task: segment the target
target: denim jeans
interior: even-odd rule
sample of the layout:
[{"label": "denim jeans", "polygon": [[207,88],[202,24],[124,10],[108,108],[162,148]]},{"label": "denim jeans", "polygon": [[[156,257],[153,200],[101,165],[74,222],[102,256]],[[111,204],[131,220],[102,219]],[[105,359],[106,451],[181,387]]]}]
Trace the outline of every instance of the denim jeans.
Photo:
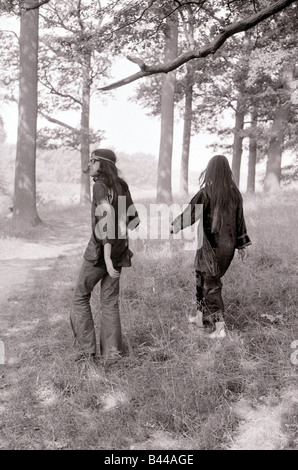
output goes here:
[{"label": "denim jeans", "polygon": [[93,318],[90,305],[91,294],[96,284],[101,281],[100,295],[101,299],[100,332],[100,353],[104,358],[108,358],[116,353],[121,354],[122,350],[122,340],[121,325],[119,307],[119,278],[114,278],[110,277],[105,268],[96,266],[91,262],[84,259],[79,274],[74,294],[70,317],[71,325],[75,339],[76,346],[80,352],[88,354],[96,354],[97,350],[96,337]]}]

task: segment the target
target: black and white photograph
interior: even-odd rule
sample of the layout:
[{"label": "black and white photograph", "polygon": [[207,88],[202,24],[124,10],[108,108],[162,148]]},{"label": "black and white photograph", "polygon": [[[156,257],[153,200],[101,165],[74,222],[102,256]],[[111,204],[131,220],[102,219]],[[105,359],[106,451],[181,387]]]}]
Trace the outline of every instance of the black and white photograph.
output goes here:
[{"label": "black and white photograph", "polygon": [[204,455],[199,451],[298,451],[298,240],[298,0],[0,0],[0,451],[98,451],[98,465],[134,467],[150,466],[199,466]]}]

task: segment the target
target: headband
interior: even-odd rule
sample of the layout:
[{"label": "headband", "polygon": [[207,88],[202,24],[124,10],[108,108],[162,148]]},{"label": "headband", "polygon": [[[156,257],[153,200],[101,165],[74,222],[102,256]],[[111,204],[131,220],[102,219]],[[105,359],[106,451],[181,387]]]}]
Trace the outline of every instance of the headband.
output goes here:
[{"label": "headband", "polygon": [[107,161],[113,163],[115,166],[115,162],[114,162],[111,160],[107,158],[97,155],[93,156],[91,156],[91,159],[99,159]]}]

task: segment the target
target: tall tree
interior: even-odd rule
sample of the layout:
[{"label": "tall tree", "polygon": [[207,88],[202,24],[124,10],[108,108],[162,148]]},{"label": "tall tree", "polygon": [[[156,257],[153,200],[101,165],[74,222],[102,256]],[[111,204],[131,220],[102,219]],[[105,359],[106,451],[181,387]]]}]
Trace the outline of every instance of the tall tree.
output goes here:
[{"label": "tall tree", "polygon": [[23,2],[21,7],[20,30],[20,64],[19,81],[18,128],[16,158],[13,212],[13,223],[17,231],[21,231],[25,228],[39,224],[41,221],[37,212],[36,201],[36,178],[35,174],[36,150],[37,99],[37,94],[38,46],[38,34],[39,12],[38,8],[34,9],[27,9],[32,6],[36,6],[40,3],[36,0],[35,2]]},{"label": "tall tree", "polygon": [[[167,202],[172,202],[172,171],[171,173],[172,163],[173,135],[174,119],[174,105],[175,83],[175,72],[171,72],[163,76],[161,96],[161,124],[160,143],[159,154],[158,171],[157,194],[156,198],[158,203]],[[177,56],[178,40],[178,26],[177,19],[169,16],[167,19],[167,28],[165,32],[166,37],[165,42],[165,61],[171,61]]]},{"label": "tall tree", "polygon": [[288,123],[290,111],[291,103],[290,99],[291,95],[291,84],[293,80],[293,76],[294,64],[288,64],[283,67],[281,82],[282,80],[282,92],[279,97],[277,105],[275,109],[274,117],[270,132],[267,163],[265,182],[265,190],[274,193],[279,189],[281,177],[281,162],[284,144],[285,134],[285,130]]},{"label": "tall tree", "polygon": [[184,119],[183,134],[182,151],[181,160],[180,181],[179,192],[181,196],[188,196],[188,184],[189,162],[190,145],[191,137],[192,115],[193,90],[194,82],[194,76],[192,64],[187,64],[187,71],[185,79],[185,100]]},{"label": "tall tree", "polygon": [[240,172],[242,156],[242,146],[244,134],[243,135],[244,125],[244,120],[246,112],[245,102],[244,97],[239,89],[239,94],[237,99],[237,103],[235,113],[235,121],[233,142],[232,153],[232,169],[235,180],[238,186],[240,181]]},{"label": "tall tree", "polygon": [[232,169],[236,183],[239,185],[240,181],[240,176],[241,164],[243,148],[242,148],[244,133],[244,121],[247,110],[247,99],[246,80],[248,75],[249,59],[252,49],[251,31],[245,33],[243,40],[242,55],[238,65],[237,66],[238,71],[235,74],[235,84],[237,91],[237,102],[235,112],[235,119],[234,136],[232,158]]},{"label": "tall tree", "polygon": [[[180,176],[179,191],[180,195],[186,197],[188,196],[188,181],[190,148],[192,125],[192,118],[193,92],[195,80],[195,62],[185,64],[186,68],[184,92],[185,96],[184,101],[183,132]],[[186,14],[181,9],[179,12],[183,28],[185,39],[189,47],[195,47],[195,9],[190,3],[187,7]]]},{"label": "tall tree", "polygon": [[[19,71],[18,126],[15,173],[13,212],[13,217],[12,222],[16,232],[22,232],[25,228],[34,226],[40,223],[41,220],[37,212],[36,201],[36,179],[35,175],[36,157],[36,145],[37,101],[37,81],[38,59],[38,47],[39,7],[49,2],[49,0],[38,1],[34,0],[30,1],[22,0],[20,2],[12,1],[5,3],[1,2],[0,9],[9,13],[20,16],[19,63]],[[5,85],[14,87],[15,82],[7,77]],[[9,100],[9,93],[6,92],[4,98]],[[15,67],[15,61],[12,56],[12,66]],[[14,100],[13,91],[10,97]]]},{"label": "tall tree", "polygon": [[[87,167],[90,152],[89,137],[90,115],[90,103],[91,81],[90,70],[91,72],[91,53],[88,51],[86,51],[83,56],[82,71],[82,97],[81,120],[80,126],[81,156],[81,165],[82,169]],[[80,202],[83,203],[90,201],[90,180],[89,175],[81,171],[81,185]]]},{"label": "tall tree", "polygon": [[257,155],[257,137],[256,133],[257,127],[257,113],[255,109],[252,109],[251,114],[251,124],[249,134],[249,149],[248,162],[247,185],[247,192],[251,194],[255,193],[255,187]]}]

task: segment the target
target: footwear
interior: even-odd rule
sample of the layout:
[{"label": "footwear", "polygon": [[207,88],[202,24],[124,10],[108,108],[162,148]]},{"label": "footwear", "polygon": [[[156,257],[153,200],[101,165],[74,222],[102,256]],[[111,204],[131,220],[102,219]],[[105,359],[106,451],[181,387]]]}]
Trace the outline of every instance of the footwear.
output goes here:
[{"label": "footwear", "polygon": [[108,367],[116,363],[120,360],[121,360],[123,356],[122,355],[120,351],[112,349],[109,354],[104,360],[105,366]]},{"label": "footwear", "polygon": [[216,328],[214,332],[209,335],[208,337],[212,339],[223,338],[226,336],[225,328],[225,324],[222,320],[221,322],[216,322],[215,324],[215,328]]},{"label": "footwear", "polygon": [[92,361],[94,360],[96,356],[95,353],[79,353],[75,359],[76,364],[77,363],[85,361]]},{"label": "footwear", "polygon": [[192,316],[188,317],[188,322],[191,323],[195,323],[200,328],[204,328],[203,321],[203,313],[199,310],[197,310],[197,314],[194,316]]},{"label": "footwear", "polygon": [[196,316],[188,317],[189,324],[190,323],[196,324],[197,328],[196,330],[199,334],[200,335],[206,335],[206,329],[203,323],[203,314],[201,311],[197,310],[197,314]]}]

